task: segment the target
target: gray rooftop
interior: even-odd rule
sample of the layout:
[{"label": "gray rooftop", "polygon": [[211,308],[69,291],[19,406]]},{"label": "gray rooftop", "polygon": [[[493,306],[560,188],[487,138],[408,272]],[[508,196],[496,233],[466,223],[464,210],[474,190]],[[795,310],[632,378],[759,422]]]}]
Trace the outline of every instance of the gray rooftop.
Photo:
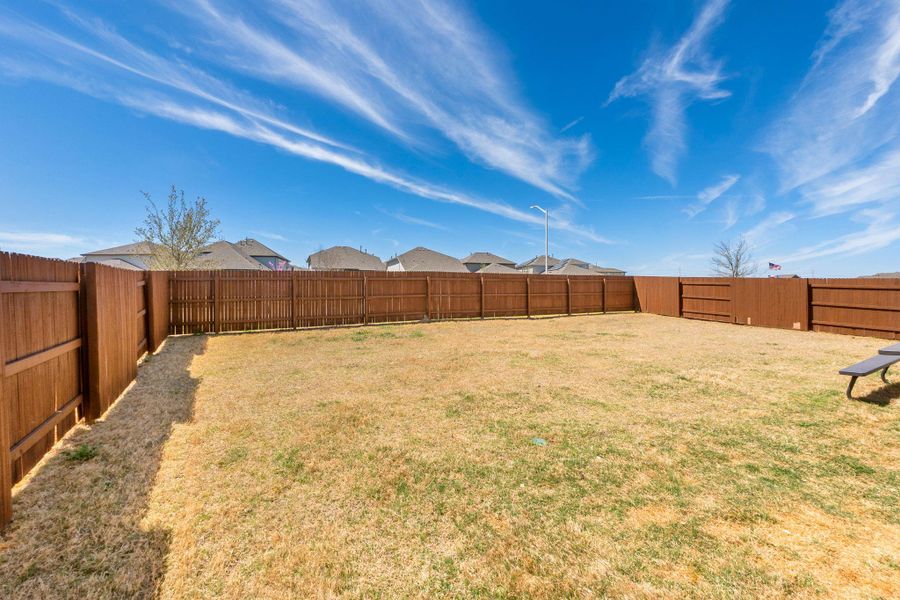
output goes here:
[{"label": "gray rooftop", "polygon": [[486,265],[495,264],[515,266],[515,261],[510,260],[489,252],[475,252],[460,260],[464,264],[479,264]]},{"label": "gray rooftop", "polygon": [[[540,255],[533,258],[528,261],[516,265],[516,269],[520,269],[533,266],[544,266],[544,255]],[[561,261],[555,257],[549,256],[547,260],[547,264],[551,267],[558,265]]]},{"label": "gray rooftop", "polygon": [[360,271],[364,270],[385,271],[385,265],[378,257],[347,246],[334,246],[311,254],[307,259],[307,264],[311,270],[349,270]]},{"label": "gray rooftop", "polygon": [[555,275],[592,275],[599,276],[600,274],[595,272],[580,264],[583,261],[574,261],[571,259],[562,262],[548,271],[548,274]]},{"label": "gray rooftop", "polygon": [[495,263],[490,263],[476,272],[479,273],[497,273],[514,274],[518,272],[515,269],[505,264]]},{"label": "gray rooftop", "polygon": [[399,263],[405,271],[429,271],[463,273],[469,273],[468,269],[457,259],[451,256],[432,250],[422,247],[418,247],[406,252],[385,262],[388,267]]}]

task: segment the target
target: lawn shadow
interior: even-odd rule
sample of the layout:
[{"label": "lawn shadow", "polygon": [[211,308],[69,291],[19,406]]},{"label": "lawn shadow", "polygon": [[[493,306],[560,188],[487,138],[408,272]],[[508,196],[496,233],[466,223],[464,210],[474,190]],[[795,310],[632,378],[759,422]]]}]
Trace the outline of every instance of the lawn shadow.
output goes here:
[{"label": "lawn shadow", "polygon": [[857,401],[876,405],[884,407],[889,405],[892,400],[900,399],[900,382],[887,385],[874,390],[866,395],[853,398]]},{"label": "lawn shadow", "polygon": [[192,360],[205,351],[207,337],[171,337],[157,355],[152,355],[140,366],[135,384],[123,394],[102,419],[89,426],[77,426],[14,490],[13,520],[0,540],[0,598],[58,597],[154,597],[158,591],[170,542],[170,532],[144,523],[150,496],[162,458],[163,448],[176,424],[191,421],[198,381],[189,375]]}]

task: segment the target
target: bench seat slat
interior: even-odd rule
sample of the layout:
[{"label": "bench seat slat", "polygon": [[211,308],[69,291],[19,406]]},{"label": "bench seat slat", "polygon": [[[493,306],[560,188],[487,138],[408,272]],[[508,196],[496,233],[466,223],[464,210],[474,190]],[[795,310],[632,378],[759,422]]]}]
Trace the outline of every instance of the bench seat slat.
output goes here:
[{"label": "bench seat slat", "polygon": [[883,369],[900,361],[900,355],[880,354],[845,368],[838,372],[842,375],[857,376],[865,376]]},{"label": "bench seat slat", "polygon": [[879,350],[879,353],[883,355],[900,355],[900,343],[898,343]]}]

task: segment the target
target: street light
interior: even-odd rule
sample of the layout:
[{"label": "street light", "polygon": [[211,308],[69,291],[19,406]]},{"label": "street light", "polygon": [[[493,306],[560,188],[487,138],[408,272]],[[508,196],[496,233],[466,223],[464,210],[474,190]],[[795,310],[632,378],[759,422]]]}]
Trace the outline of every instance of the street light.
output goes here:
[{"label": "street light", "polygon": [[544,213],[545,217],[545,258],[544,260],[545,264],[545,269],[544,274],[548,273],[549,240],[549,211],[537,205],[533,205],[529,208],[536,209]]}]

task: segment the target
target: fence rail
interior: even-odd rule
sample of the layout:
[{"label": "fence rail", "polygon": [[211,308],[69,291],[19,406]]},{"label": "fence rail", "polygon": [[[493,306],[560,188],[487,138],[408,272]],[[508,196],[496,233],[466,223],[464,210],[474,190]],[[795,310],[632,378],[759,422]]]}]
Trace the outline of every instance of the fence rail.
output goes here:
[{"label": "fence rail", "polygon": [[421,320],[574,314],[634,310],[634,285],[631,277],[577,276],[573,277],[425,272],[313,272],[195,271],[191,272],[169,272],[171,315],[169,332],[173,334],[279,329]]}]

